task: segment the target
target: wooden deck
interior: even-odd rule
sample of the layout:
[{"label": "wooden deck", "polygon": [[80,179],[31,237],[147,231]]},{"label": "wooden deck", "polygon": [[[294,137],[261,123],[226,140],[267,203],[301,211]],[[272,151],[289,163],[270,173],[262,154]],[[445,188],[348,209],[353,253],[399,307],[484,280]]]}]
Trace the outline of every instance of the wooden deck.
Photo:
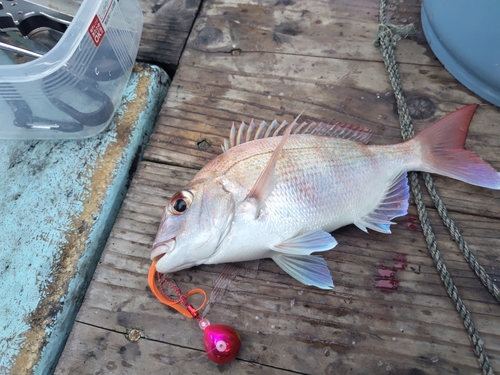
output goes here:
[{"label": "wooden deck", "polygon": [[[378,25],[378,0],[308,1],[280,0],[241,1],[235,0],[204,0],[198,14],[151,139],[121,209],[55,373],[59,374],[260,374],[482,374],[465,330],[429,256],[413,204],[407,217],[399,218],[391,236],[375,233],[366,234],[351,225],[334,233],[339,245],[325,255],[335,283],[333,292],[302,286],[269,260],[261,260],[256,270],[241,273],[206,317],[214,323],[230,324],[241,334],[243,346],[236,360],[227,366],[216,366],[204,356],[202,334],[195,322],[160,304],[146,286],[150,249],[163,209],[171,195],[188,183],[195,172],[221,151],[219,146],[228,134],[232,121],[291,119],[304,109],[304,119],[351,122],[373,128],[375,145],[401,141],[395,103],[380,53],[372,45]],[[419,0],[389,1],[389,21],[397,24],[415,22],[420,31],[412,39],[399,41],[397,52],[404,88],[418,130],[464,104],[481,103],[471,125],[467,145],[500,170],[500,109],[482,101],[456,81],[437,61],[421,33]],[[500,277],[498,266],[500,242],[500,193],[437,177],[436,184],[451,214],[471,248],[493,278]],[[426,196],[433,226],[447,266],[472,316],[490,357],[493,368],[500,372],[500,308],[468,267]],[[223,265],[197,267],[173,275],[181,289],[202,288],[209,292]],[[162,24],[157,24],[151,39],[145,39],[152,57],[162,45]],[[134,342],[127,340],[127,331],[140,329],[142,337]]]}]

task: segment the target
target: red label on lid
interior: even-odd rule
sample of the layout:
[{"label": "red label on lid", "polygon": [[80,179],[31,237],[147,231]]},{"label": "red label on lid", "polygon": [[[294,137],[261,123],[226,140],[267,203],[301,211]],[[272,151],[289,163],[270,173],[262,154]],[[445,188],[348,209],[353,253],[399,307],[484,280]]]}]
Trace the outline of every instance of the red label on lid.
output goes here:
[{"label": "red label on lid", "polygon": [[105,34],[105,30],[102,24],[97,15],[95,15],[88,29],[88,31],[95,45],[98,46],[101,42]]}]

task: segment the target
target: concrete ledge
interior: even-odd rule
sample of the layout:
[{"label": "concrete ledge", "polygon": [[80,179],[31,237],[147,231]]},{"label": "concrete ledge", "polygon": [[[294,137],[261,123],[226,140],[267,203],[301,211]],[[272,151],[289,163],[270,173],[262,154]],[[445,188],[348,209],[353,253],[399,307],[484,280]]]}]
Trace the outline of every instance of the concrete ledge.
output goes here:
[{"label": "concrete ledge", "polygon": [[69,333],[91,277],[125,194],[130,177],[140,159],[167,91],[170,80],[166,73],[158,67],[144,64],[136,64],[119,109],[110,127],[97,136],[85,140],[69,141],[0,141],[0,275],[2,295],[0,302],[0,374],[46,374],[52,372]]}]

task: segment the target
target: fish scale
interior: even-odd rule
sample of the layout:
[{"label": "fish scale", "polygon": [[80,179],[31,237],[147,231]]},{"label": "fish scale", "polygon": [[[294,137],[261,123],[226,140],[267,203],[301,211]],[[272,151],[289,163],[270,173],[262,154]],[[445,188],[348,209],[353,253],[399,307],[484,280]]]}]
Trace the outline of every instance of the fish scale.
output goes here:
[{"label": "fish scale", "polygon": [[[293,231],[308,230],[328,225],[327,230],[332,231],[348,223],[352,223],[351,219],[363,216],[372,210],[389,181],[411,165],[410,161],[415,158],[413,149],[399,145],[385,146],[386,153],[375,153],[368,147],[355,142],[333,138],[300,135],[290,137],[276,166],[276,187],[270,195],[266,207],[267,219],[270,225],[284,220],[288,223],[288,230],[278,227],[284,237],[291,235]],[[264,142],[253,141],[240,146],[246,146],[233,152],[229,151],[210,166],[225,175],[227,179],[236,181],[246,188],[238,198],[244,199],[269,160],[281,137],[276,137]],[[364,204],[366,196],[373,196],[375,201]],[[380,181],[374,181],[372,176],[379,176]],[[335,161],[340,158],[344,161],[341,165]],[[370,183],[370,194],[365,187]],[[380,158],[385,162],[382,169]],[[353,169],[360,172],[355,174],[351,173]],[[293,221],[298,221],[298,225],[293,225]],[[305,189],[309,185],[315,188]],[[381,146],[375,146],[376,150]]]}]

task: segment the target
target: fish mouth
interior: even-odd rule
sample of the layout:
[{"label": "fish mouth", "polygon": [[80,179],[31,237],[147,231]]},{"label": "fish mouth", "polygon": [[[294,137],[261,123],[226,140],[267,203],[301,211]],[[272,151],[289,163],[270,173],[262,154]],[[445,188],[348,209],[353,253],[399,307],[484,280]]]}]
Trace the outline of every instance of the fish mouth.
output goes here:
[{"label": "fish mouth", "polygon": [[150,257],[152,261],[157,262],[164,256],[168,253],[170,253],[174,250],[175,246],[175,238],[173,238],[168,240],[157,243],[154,244],[151,253]]}]

